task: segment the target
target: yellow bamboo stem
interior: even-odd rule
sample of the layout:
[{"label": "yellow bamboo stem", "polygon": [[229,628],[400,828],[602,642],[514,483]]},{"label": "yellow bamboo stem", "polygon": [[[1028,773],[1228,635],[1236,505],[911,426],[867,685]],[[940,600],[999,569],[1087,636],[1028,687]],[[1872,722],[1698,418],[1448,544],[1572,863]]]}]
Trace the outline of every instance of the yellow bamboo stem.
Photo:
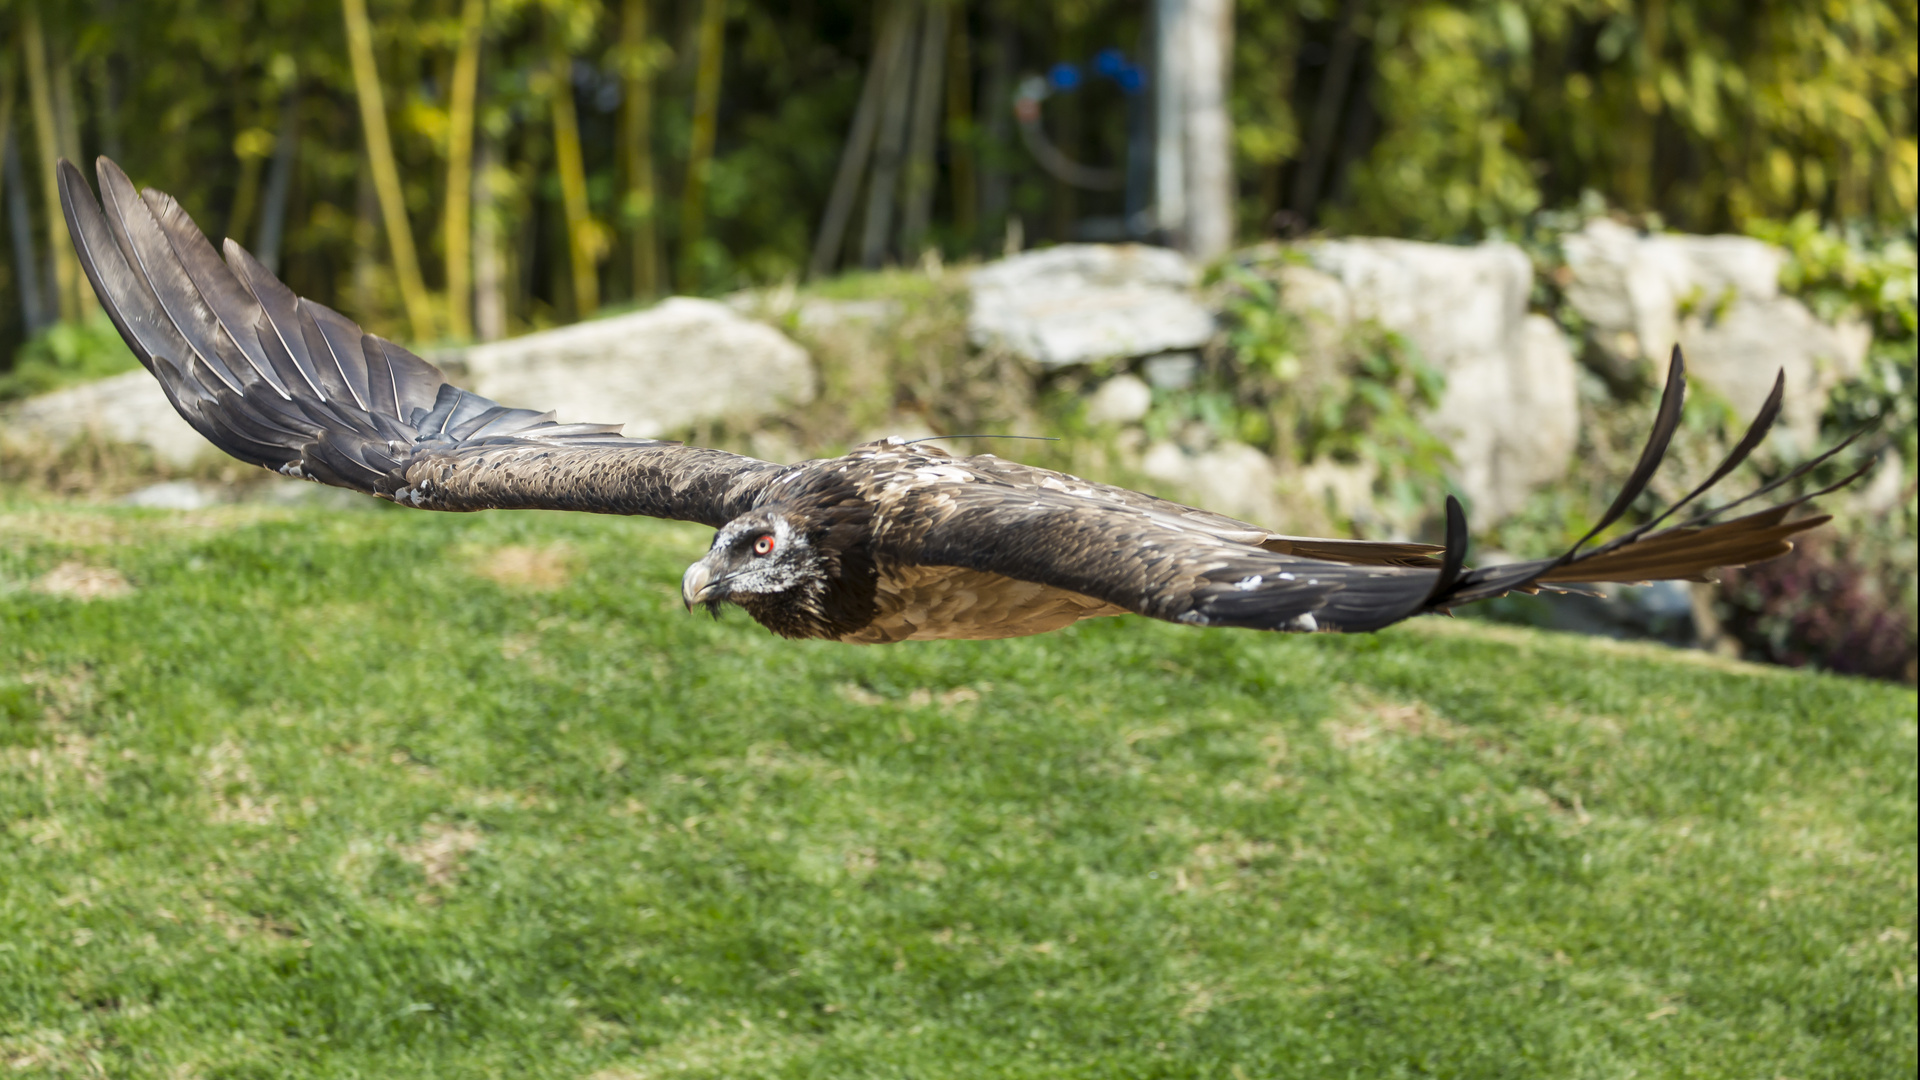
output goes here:
[{"label": "yellow bamboo stem", "polygon": [[698,249],[703,239],[705,201],[717,126],[717,106],[721,79],[725,0],[701,0],[697,65],[694,91],[693,116],[686,175],[682,197],[678,284],[681,292],[693,292],[698,284]]},{"label": "yellow bamboo stem", "polygon": [[386,117],[384,99],[373,54],[370,25],[365,0],[342,0],[351,65],[368,149],[368,159],[399,286],[415,340],[424,342],[433,340],[435,333],[430,300],[423,280],[408,220]]},{"label": "yellow bamboo stem", "polygon": [[463,0],[461,35],[455,59],[450,97],[450,124],[444,234],[446,267],[448,336],[464,342],[472,337],[472,291],[471,230],[473,135],[485,0]]},{"label": "yellow bamboo stem", "polygon": [[59,158],[59,137],[48,70],[45,39],[37,11],[29,5],[22,18],[22,47],[26,54],[27,77],[47,209],[47,228],[54,268],[56,298],[60,319],[71,321],[78,318],[78,266],[72,251],[59,198],[56,165]]},{"label": "yellow bamboo stem", "polygon": [[622,136],[628,188],[626,213],[631,224],[633,293],[636,298],[650,298],[661,289],[656,222],[656,196],[651,138],[653,61],[648,51],[648,0],[625,0],[622,24],[622,46],[625,79]]},{"label": "yellow bamboo stem", "polygon": [[[75,162],[83,161],[79,138],[77,105],[72,65],[64,55],[50,49],[52,63],[51,80],[60,156]],[[96,312],[98,306],[90,282],[80,272],[75,261],[72,285],[76,317],[84,321]]]},{"label": "yellow bamboo stem", "polygon": [[585,318],[599,307],[596,265],[604,243],[590,215],[579,132],[571,79],[571,58],[556,28],[553,38],[550,66],[552,82],[550,92],[556,161],[566,222],[576,317]]}]

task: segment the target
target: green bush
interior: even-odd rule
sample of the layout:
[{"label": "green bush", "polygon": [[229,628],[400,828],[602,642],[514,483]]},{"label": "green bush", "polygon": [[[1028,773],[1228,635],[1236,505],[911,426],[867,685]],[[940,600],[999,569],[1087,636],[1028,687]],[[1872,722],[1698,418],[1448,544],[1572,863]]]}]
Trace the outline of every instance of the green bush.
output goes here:
[{"label": "green bush", "polygon": [[82,322],[60,322],[38,333],[17,351],[12,369],[0,376],[0,401],[24,398],[135,369],[139,365],[104,312]]}]

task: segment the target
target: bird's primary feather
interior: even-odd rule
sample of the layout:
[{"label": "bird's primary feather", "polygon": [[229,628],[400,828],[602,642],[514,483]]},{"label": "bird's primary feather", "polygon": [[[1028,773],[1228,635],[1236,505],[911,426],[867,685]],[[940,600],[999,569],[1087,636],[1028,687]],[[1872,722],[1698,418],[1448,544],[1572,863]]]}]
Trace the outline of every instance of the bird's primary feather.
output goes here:
[{"label": "bird's primary feather", "polygon": [[857,642],[1010,637],[1049,631],[1085,618],[1130,612],[1188,625],[1277,630],[1370,631],[1421,613],[1565,582],[1697,579],[1711,569],[1769,559],[1792,548],[1788,537],[1827,519],[1788,517],[1810,494],[1718,523],[1714,517],[1778,485],[1663,529],[1656,528],[1727,475],[1758,446],[1780,410],[1781,384],[1714,475],[1655,521],[1588,549],[1646,490],[1680,421],[1686,374],[1677,348],[1648,445],[1613,505],[1588,535],[1560,557],[1478,570],[1465,567],[1466,519],[1449,498],[1445,546],[1289,536],[1208,511],[987,455],[957,457],[935,446],[886,439],[832,458],[786,466],[660,440],[623,438],[616,426],[557,422],[551,414],[503,406],[450,384],[436,367],[290,290],[231,240],[224,262],[172,198],[139,191],[113,162],[99,159],[100,203],[75,167],[59,163],[61,200],[80,261],[114,324],[187,422],[229,455],[279,472],[434,511],[547,508],[699,521],[718,530],[713,546],[682,583],[689,606],[735,603],[780,635]]}]

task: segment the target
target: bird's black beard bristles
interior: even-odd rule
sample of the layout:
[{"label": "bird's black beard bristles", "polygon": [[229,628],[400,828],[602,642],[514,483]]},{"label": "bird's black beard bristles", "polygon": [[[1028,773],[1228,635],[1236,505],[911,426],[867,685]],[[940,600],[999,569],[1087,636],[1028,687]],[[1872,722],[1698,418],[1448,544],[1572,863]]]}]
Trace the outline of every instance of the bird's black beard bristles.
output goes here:
[{"label": "bird's black beard bristles", "polygon": [[718,622],[721,618],[721,609],[724,602],[717,598],[711,598],[704,601],[703,605],[714,621]]}]

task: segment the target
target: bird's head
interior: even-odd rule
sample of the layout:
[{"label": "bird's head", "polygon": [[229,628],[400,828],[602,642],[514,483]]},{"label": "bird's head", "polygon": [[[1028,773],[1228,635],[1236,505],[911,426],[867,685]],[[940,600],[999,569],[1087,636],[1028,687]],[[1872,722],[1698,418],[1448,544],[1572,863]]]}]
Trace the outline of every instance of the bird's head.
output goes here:
[{"label": "bird's head", "polygon": [[760,619],[760,611],[803,599],[820,578],[819,556],[805,530],[779,510],[761,509],[732,520],[717,533],[706,555],[687,569],[682,582],[683,599],[688,609],[701,604],[717,616],[720,604],[730,602],[744,607]]}]

